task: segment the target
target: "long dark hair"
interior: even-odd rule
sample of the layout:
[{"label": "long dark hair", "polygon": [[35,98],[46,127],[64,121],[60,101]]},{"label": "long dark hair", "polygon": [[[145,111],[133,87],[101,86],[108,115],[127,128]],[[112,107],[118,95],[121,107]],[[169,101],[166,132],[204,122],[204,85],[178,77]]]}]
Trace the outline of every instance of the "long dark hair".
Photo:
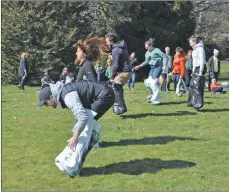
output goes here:
[{"label": "long dark hair", "polygon": [[[77,42],[77,46],[85,53],[88,59],[94,62],[102,61],[106,55],[107,56],[108,56],[110,52],[109,48],[106,43],[106,41],[104,37],[93,37],[83,41],[79,41]],[[75,63],[76,64],[80,62],[76,58]]]}]

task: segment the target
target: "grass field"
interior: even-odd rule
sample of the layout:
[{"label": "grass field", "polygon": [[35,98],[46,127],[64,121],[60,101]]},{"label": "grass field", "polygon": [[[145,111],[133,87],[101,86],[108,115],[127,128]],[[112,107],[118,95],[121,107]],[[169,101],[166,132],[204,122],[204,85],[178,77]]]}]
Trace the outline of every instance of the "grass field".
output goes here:
[{"label": "grass field", "polygon": [[48,191],[55,190],[98,190],[114,190],[118,191],[129,190],[141,191],[146,190],[213,190],[217,191],[228,190],[229,182],[229,171],[228,167],[229,157],[228,147],[229,143],[229,95],[213,95],[205,92],[205,107],[199,112],[185,106],[186,97],[177,97],[173,92],[161,94],[164,103],[156,107],[146,102],[146,90],[142,83],[137,83],[135,92],[125,89],[125,96],[128,107],[128,112],[121,116],[114,115],[111,110],[99,121],[103,127],[103,136],[99,148],[91,151],[86,160],[80,176],[72,179],[60,172],[54,163],[55,158],[63,149],[66,145],[66,140],[71,137],[71,130],[74,124],[74,118],[70,110],[64,110],[59,107],[55,110],[45,107],[41,109],[37,109],[38,98],[37,87],[26,87],[26,91],[22,93],[14,86],[2,86],[2,190],[44,190]]},{"label": "grass field", "polygon": [[227,61],[222,61],[221,64],[221,74],[219,75],[225,76],[229,76],[229,62]]}]

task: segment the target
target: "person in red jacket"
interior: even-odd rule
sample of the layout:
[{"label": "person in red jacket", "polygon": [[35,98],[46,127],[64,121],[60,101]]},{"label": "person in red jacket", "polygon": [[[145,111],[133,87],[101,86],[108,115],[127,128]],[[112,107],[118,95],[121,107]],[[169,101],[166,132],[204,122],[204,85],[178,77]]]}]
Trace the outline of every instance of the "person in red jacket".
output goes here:
[{"label": "person in red jacket", "polygon": [[185,76],[185,56],[184,51],[181,47],[177,47],[175,51],[176,51],[176,53],[174,57],[173,64],[172,79],[175,83],[174,84],[174,91],[176,90],[176,86],[180,78],[183,79]]},{"label": "person in red jacket", "polygon": [[223,88],[220,83],[217,83],[215,78],[212,78],[212,80],[210,86],[210,91],[214,93],[223,93]]}]

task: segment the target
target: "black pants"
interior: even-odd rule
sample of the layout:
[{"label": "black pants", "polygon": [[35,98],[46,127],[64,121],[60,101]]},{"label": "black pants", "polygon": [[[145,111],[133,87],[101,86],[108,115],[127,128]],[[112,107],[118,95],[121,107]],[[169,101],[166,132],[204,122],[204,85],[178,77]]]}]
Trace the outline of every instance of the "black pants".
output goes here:
[{"label": "black pants", "polygon": [[214,88],[212,91],[215,93],[221,93],[223,91],[223,87],[216,87],[218,88]]},{"label": "black pants", "polygon": [[167,83],[167,74],[163,73],[161,75],[163,81],[162,82],[161,90],[164,91],[166,91]]},{"label": "black pants", "polygon": [[185,75],[185,84],[187,88],[189,87],[191,78],[192,70],[186,70]]},{"label": "black pants", "polygon": [[114,83],[113,85],[113,89],[115,96],[115,100],[113,108],[113,112],[117,115],[120,115],[128,111],[127,110],[127,109],[124,98],[124,94],[123,85]]},{"label": "black pants", "polygon": [[[92,110],[98,113],[97,114],[94,118],[96,121],[101,117],[102,117],[105,112],[106,112],[113,106],[115,99],[114,91],[113,91],[112,87],[106,86],[102,92],[100,94],[97,100],[94,101],[91,106],[91,110]],[[87,155],[90,152],[94,145],[93,142],[94,144],[93,135],[90,140],[89,146],[87,151],[83,154],[82,159],[81,166],[80,164],[80,169],[81,169],[83,165]]]},{"label": "black pants", "polygon": [[106,112],[113,106],[115,100],[115,96],[112,88],[108,86],[106,86],[106,87],[100,94],[97,100],[94,101],[91,106],[91,110],[95,111],[98,114],[93,118],[96,120],[97,120]]},{"label": "black pants", "polygon": [[[211,79],[210,73],[209,71],[209,76],[208,80],[209,78],[208,83],[208,89],[210,92],[210,86],[212,78]],[[219,74],[218,72],[214,72],[214,79],[215,77],[217,83]]]}]

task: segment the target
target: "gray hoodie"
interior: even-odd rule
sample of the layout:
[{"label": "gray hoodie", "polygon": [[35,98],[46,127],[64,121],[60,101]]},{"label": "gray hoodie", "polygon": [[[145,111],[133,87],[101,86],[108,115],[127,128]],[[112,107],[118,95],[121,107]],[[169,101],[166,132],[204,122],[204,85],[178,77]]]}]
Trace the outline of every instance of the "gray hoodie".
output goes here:
[{"label": "gray hoodie", "polygon": [[[75,117],[78,121],[75,124],[72,130],[73,133],[78,132],[78,136],[82,132],[86,125],[88,121],[88,116],[86,110],[83,106],[81,102],[78,94],[76,91],[72,91],[72,92],[67,93],[64,99],[64,102],[67,107],[72,111]],[[64,83],[63,83],[59,81],[55,84],[49,84],[51,89],[51,91],[55,101],[56,101],[58,105],[61,105],[60,101],[60,96],[63,89]]]},{"label": "gray hoodie", "polygon": [[200,66],[199,75],[202,75],[202,73],[204,69],[204,65],[206,64],[205,55],[204,45],[202,41],[201,41],[197,44],[196,44],[192,52],[193,64],[193,74],[195,70],[198,66],[199,68]]}]

